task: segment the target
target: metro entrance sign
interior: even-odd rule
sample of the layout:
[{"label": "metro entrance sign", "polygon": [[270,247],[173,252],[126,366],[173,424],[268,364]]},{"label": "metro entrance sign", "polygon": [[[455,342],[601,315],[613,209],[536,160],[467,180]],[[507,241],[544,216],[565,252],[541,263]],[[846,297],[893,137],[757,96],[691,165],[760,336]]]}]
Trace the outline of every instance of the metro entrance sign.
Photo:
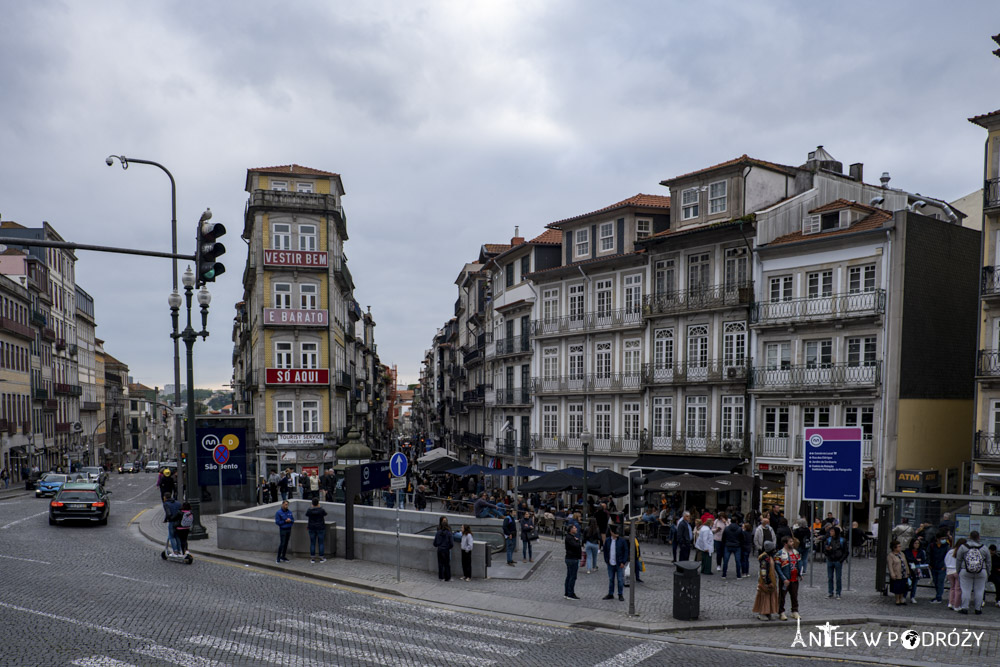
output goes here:
[{"label": "metro entrance sign", "polygon": [[805,443],[803,455],[803,499],[811,501],[858,502],[862,501],[862,428],[806,428],[805,433]]}]

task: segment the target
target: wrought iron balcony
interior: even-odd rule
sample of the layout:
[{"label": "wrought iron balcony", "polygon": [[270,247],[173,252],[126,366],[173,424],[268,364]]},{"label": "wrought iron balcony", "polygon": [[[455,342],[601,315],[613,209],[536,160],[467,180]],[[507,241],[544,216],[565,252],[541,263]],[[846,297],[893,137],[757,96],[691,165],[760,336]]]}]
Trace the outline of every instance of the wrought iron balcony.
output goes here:
[{"label": "wrought iron balcony", "polygon": [[47,323],[47,319],[44,313],[40,311],[36,310],[32,310],[30,319],[32,323],[44,327]]},{"label": "wrought iron balcony", "polygon": [[482,362],[482,351],[478,348],[473,348],[464,351],[464,362],[467,367]]},{"label": "wrought iron balcony", "polygon": [[679,362],[669,365],[654,363],[648,363],[644,365],[644,383],[650,385],[700,383],[698,382],[745,383],[747,378],[747,359],[735,361],[708,360],[704,362]]},{"label": "wrought iron balcony", "polygon": [[750,370],[750,389],[757,392],[772,391],[817,390],[874,389],[880,385],[882,361],[874,361],[861,364],[849,364],[845,363],[773,367],[755,367]]},{"label": "wrought iron balcony", "polygon": [[32,390],[32,396],[34,400],[47,400],[49,397],[49,393],[47,389],[38,387],[34,387]]},{"label": "wrought iron balcony", "polygon": [[975,434],[974,449],[974,459],[981,460],[1000,461],[1000,436],[993,433],[985,433],[980,431]]},{"label": "wrought iron balcony", "polygon": [[486,345],[486,358],[490,358],[492,349],[492,356],[499,358],[507,356],[512,356],[524,354],[530,354],[533,350],[530,336],[512,336],[514,337],[500,339]]},{"label": "wrought iron balcony", "polygon": [[1000,274],[995,266],[986,266],[982,268],[981,283],[981,293],[983,298],[994,298],[1000,296]]},{"label": "wrought iron balcony", "polygon": [[540,337],[638,327],[643,325],[641,307],[619,309],[576,314],[563,317],[543,319],[533,321],[531,331],[533,336]]},{"label": "wrought iron balcony", "polygon": [[524,458],[530,456],[530,440],[527,435],[523,436],[518,447],[513,433],[507,433],[505,438],[497,443],[496,453],[505,456],[509,456],[513,457],[515,454],[515,449],[517,449],[517,456]]},{"label": "wrought iron balcony", "polygon": [[49,412],[58,410],[58,399],[52,398],[44,400],[43,410]]},{"label": "wrought iron balcony", "polygon": [[1000,207],[1000,178],[993,178],[991,179],[986,179],[984,185],[984,194],[983,205],[984,209],[988,209]]},{"label": "wrought iron balcony", "polygon": [[464,311],[464,307],[460,296],[455,302],[454,311],[454,315],[458,316],[458,315]]},{"label": "wrought iron balcony", "polygon": [[306,193],[270,190],[256,190],[251,193],[248,203],[248,207],[261,207],[300,212],[305,210],[317,212],[333,212],[342,215],[342,208],[337,204],[335,195],[311,193]]},{"label": "wrought iron balcony", "polygon": [[55,433],[66,433],[70,432],[72,426],[72,422],[63,422],[55,424]]},{"label": "wrought iron balcony", "polygon": [[42,339],[50,342],[55,341],[56,338],[54,330],[48,327],[44,327],[42,330]]},{"label": "wrought iron balcony", "polygon": [[976,376],[980,378],[996,378],[1000,377],[1000,351],[994,350],[979,350],[977,357]]},{"label": "wrought iron balcony", "polygon": [[751,323],[761,326],[790,324],[870,317],[885,314],[886,294],[884,288],[871,291],[833,294],[819,297],[807,297],[755,304],[751,312]]},{"label": "wrought iron balcony", "polygon": [[[591,453],[618,453],[634,455],[644,449],[642,435],[609,436],[588,436],[588,448]],[[579,435],[568,435],[564,434],[552,435],[532,434],[531,439],[531,448],[535,451],[569,451],[583,453],[583,441]]]},{"label": "wrought iron balcony", "polygon": [[0,330],[19,336],[28,340],[35,340],[35,331],[29,326],[7,317],[0,316]]},{"label": "wrought iron balcony", "polygon": [[80,406],[80,411],[86,411],[90,412],[99,411],[101,406],[100,402],[94,401],[81,401]]},{"label": "wrought iron balcony", "polygon": [[502,406],[526,406],[531,405],[532,401],[530,391],[525,387],[517,387],[519,388],[487,390],[486,395],[486,401],[487,405]]},{"label": "wrought iron balcony", "polygon": [[669,292],[663,292],[646,295],[643,299],[643,313],[646,317],[712,310],[722,308],[747,307],[753,302],[753,281],[747,281],[742,283],[726,285],[722,284]]},{"label": "wrought iron balcony", "polygon": [[617,391],[630,392],[636,392],[641,390],[643,381],[643,375],[640,369],[635,372],[607,373],[599,373],[554,377],[550,378],[538,377],[532,378],[531,391],[536,394],[593,393],[600,393]]},{"label": "wrought iron balcony", "polygon": [[352,383],[350,374],[344,371],[339,371],[335,373],[335,387],[342,389],[352,389]]},{"label": "wrought iron balcony", "polygon": [[787,459],[789,454],[789,449],[792,439],[788,433],[782,434],[772,434],[758,435],[756,439],[756,444],[755,453],[757,457],[783,459]]},{"label": "wrought iron balcony", "polygon": [[483,435],[469,432],[463,432],[461,442],[463,446],[477,450],[482,451],[484,439]]},{"label": "wrought iron balcony", "polygon": [[704,433],[702,434],[685,434],[651,437],[645,451],[724,456],[738,456],[747,455],[749,448],[749,440],[748,435],[740,433],[730,433],[714,434]]},{"label": "wrought iron balcony", "polygon": [[483,404],[485,395],[485,385],[478,385],[475,389],[464,392],[462,399],[464,403],[470,404],[470,406]]}]

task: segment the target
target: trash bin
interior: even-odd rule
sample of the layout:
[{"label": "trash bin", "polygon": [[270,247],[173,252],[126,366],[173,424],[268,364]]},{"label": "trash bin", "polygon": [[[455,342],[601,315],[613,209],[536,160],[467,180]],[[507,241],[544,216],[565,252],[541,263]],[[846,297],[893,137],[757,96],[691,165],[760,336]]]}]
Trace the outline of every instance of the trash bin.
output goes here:
[{"label": "trash bin", "polygon": [[697,620],[700,608],[700,563],[696,561],[677,561],[673,582],[673,617],[678,620]]}]

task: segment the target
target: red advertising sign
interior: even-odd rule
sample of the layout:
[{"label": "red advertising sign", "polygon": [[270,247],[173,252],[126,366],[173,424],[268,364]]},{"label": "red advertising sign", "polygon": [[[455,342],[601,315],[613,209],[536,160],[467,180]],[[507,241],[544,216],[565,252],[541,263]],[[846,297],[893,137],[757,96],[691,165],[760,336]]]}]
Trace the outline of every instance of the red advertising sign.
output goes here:
[{"label": "red advertising sign", "polygon": [[294,385],[329,385],[329,369],[283,369],[267,368],[265,380],[267,384]]},{"label": "red advertising sign", "polygon": [[286,266],[295,267],[326,268],[328,265],[327,252],[308,251],[274,250],[264,249],[264,266]]},{"label": "red advertising sign", "polygon": [[306,326],[328,326],[328,311],[324,309],[298,309],[276,308],[265,308],[263,312],[263,325]]}]

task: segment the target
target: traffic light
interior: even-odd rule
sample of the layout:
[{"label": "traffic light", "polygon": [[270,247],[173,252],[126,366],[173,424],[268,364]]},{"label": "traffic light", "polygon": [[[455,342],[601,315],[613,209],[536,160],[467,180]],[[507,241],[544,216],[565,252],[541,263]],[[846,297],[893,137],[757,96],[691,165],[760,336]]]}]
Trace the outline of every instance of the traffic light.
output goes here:
[{"label": "traffic light", "polygon": [[227,232],[223,224],[210,222],[211,214],[210,208],[205,210],[198,224],[196,263],[197,267],[197,284],[201,286],[208,282],[214,282],[218,276],[225,272],[225,266],[216,260],[227,251],[225,246],[217,241]]},{"label": "traffic light", "polygon": [[182,465],[186,465],[187,461],[187,452],[186,452],[181,451],[181,459]]},{"label": "traffic light", "polygon": [[646,486],[649,480],[648,476],[639,471],[631,471],[629,477],[629,500],[630,498],[629,510],[630,518],[635,518],[641,516],[643,508],[645,504]]},{"label": "traffic light", "polygon": [[[1000,34],[991,37],[992,40],[999,45],[1000,45]],[[1000,49],[997,49],[992,52],[995,56],[1000,57]]]}]

